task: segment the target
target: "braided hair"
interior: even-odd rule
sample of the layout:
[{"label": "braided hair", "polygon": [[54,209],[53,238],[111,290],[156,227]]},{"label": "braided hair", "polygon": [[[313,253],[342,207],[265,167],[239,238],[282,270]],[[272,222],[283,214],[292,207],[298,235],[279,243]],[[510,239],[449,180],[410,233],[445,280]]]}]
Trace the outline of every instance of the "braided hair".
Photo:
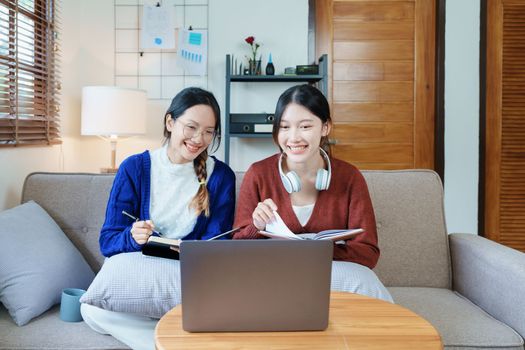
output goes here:
[{"label": "braided hair", "polygon": [[[220,120],[220,108],[213,94],[200,88],[190,87],[182,90],[174,97],[165,115],[164,122],[164,144],[168,142],[171,136],[171,132],[166,128],[166,121],[169,116],[174,120],[181,116],[188,109],[197,105],[207,105],[212,109],[215,119],[215,136],[212,141],[212,152],[216,151],[220,144],[221,125]],[[195,209],[198,214],[204,212],[205,216],[209,216],[209,195],[206,184],[207,182],[207,175],[206,162],[208,158],[208,150],[206,149],[193,160],[194,169],[199,181],[199,190],[190,202],[190,208]]]}]

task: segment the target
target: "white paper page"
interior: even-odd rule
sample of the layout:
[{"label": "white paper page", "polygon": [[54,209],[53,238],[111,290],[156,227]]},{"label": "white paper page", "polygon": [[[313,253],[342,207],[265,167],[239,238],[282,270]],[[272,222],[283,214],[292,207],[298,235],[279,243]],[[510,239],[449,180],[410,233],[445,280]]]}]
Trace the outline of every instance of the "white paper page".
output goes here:
[{"label": "white paper page", "polygon": [[278,211],[273,211],[274,217],[275,215],[275,220],[274,220],[266,225],[265,231],[283,236],[289,237],[297,239],[297,237],[286,225],[282,219],[277,212]]},{"label": "white paper page", "polygon": [[202,76],[206,75],[207,61],[207,30],[179,30],[179,39],[177,55],[178,62],[182,67],[187,75],[198,75]]},{"label": "white paper page", "polygon": [[141,36],[141,48],[146,49],[152,48],[167,49],[175,49],[175,21],[173,11],[170,11],[171,8],[164,6],[157,7],[157,6],[144,5],[143,10]]}]

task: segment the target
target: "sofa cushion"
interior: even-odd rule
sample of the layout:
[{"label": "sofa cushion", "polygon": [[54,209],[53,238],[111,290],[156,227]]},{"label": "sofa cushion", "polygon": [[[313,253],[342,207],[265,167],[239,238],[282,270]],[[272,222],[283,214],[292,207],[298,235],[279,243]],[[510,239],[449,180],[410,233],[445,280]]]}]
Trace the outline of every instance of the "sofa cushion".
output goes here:
[{"label": "sofa cushion", "polygon": [[83,322],[65,322],[59,319],[59,306],[58,304],[23,327],[19,327],[13,322],[5,308],[0,305],[0,350],[38,349],[55,350],[59,350],[68,349],[72,350],[111,349],[129,349],[112,337],[107,335],[103,335],[95,332]]},{"label": "sofa cushion", "polygon": [[22,202],[33,200],[41,205],[63,230],[66,235],[82,254],[92,269],[97,272],[105,259],[100,252],[98,240],[100,232],[105,216],[105,211],[114,176],[113,174],[50,173],[31,173],[25,180],[22,196]]},{"label": "sofa cushion", "polygon": [[379,246],[381,253],[378,263],[374,270],[382,282],[388,287],[405,287],[409,286],[447,288],[451,288],[451,267],[447,235],[445,225],[443,206],[443,188],[439,177],[435,172],[428,170],[408,170],[404,171],[362,171],[368,185],[374,209],[377,223]]},{"label": "sofa cushion", "polygon": [[32,201],[0,213],[0,240],[2,244],[2,252],[0,256],[0,301],[6,307],[16,323],[20,326],[24,325],[33,318],[41,314],[60,301],[62,289],[67,287],[82,288],[87,288],[94,277],[94,273],[81,255],[53,220],[37,203]]},{"label": "sofa cushion", "polygon": [[447,289],[435,288],[394,287],[388,288],[396,303],[405,307],[417,313],[431,323],[441,335],[443,343],[447,349],[483,349],[490,348],[523,350],[523,339],[512,329],[489,315],[477,306],[457,293]]},{"label": "sofa cushion", "polygon": [[180,275],[180,265],[178,260],[166,259],[142,255],[141,251],[118,254],[106,259],[101,269],[85,294],[81,297],[80,301],[106,310],[131,313],[155,318],[159,318],[181,302]]}]

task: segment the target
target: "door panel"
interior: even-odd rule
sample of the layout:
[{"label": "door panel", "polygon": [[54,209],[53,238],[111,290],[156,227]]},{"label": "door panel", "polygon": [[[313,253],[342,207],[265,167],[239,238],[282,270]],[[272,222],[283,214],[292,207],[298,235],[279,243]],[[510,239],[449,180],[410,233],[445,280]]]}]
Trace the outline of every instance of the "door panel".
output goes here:
[{"label": "door panel", "polygon": [[341,157],[350,152],[352,155],[353,162],[358,162],[364,164],[370,162],[370,159],[375,159],[379,163],[383,163],[387,165],[394,164],[409,164],[413,163],[413,154],[412,145],[405,145],[397,143],[354,143],[344,145],[344,144],[334,148],[333,153],[336,158],[343,158]]},{"label": "door panel", "polygon": [[365,102],[377,101],[378,102],[392,102],[413,101],[413,82],[362,82],[340,81],[334,81],[333,86],[334,90],[333,95],[335,101],[340,102],[360,101]]},{"label": "door panel", "polygon": [[372,143],[397,143],[410,145],[413,138],[413,125],[410,123],[399,123],[340,123],[334,131],[332,136],[338,140],[341,144],[348,144],[353,142]]},{"label": "door panel", "polygon": [[334,19],[341,19],[366,21],[383,20],[381,21],[396,20],[414,20],[414,5],[413,1],[392,2],[370,2],[366,3],[360,2],[345,2],[339,1],[334,4]]},{"label": "door panel", "polygon": [[525,5],[522,1],[492,0],[487,2],[487,43],[486,92],[485,175],[485,235],[489,238],[525,252],[525,99],[525,44]]},{"label": "door panel", "polygon": [[369,81],[412,81],[414,74],[413,64],[409,61],[403,62],[388,61],[380,62],[372,62],[335,62],[333,67],[334,71],[334,80]]},{"label": "door panel", "polygon": [[347,122],[413,122],[414,107],[413,103],[409,102],[399,103],[340,103],[333,103],[332,113],[335,120],[342,123]]},{"label": "door panel", "polygon": [[333,148],[334,155],[366,169],[434,168],[434,119],[435,23],[436,7],[435,0],[409,0],[399,1],[391,0],[373,1],[351,0],[318,0],[316,4],[316,41],[318,50],[327,50],[329,57],[329,97],[333,113],[334,127],[331,137],[336,143]]},{"label": "door panel", "polygon": [[414,43],[410,40],[401,41],[395,40],[382,42],[381,41],[371,42],[333,42],[333,59],[337,61],[342,60],[414,60]]},{"label": "door panel", "polygon": [[414,22],[398,23],[373,23],[359,22],[355,23],[337,19],[334,22],[334,40],[404,40],[413,40],[414,36]]}]

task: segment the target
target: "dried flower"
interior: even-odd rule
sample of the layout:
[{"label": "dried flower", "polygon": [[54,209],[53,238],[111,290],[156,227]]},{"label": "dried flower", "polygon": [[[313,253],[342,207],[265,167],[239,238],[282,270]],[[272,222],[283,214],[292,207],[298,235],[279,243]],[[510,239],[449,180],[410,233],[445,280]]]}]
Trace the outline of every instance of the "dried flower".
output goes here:
[{"label": "dried flower", "polygon": [[256,62],[257,58],[257,51],[260,46],[260,44],[255,42],[255,38],[254,36],[250,36],[245,39],[245,41],[251,46],[253,61]]}]

